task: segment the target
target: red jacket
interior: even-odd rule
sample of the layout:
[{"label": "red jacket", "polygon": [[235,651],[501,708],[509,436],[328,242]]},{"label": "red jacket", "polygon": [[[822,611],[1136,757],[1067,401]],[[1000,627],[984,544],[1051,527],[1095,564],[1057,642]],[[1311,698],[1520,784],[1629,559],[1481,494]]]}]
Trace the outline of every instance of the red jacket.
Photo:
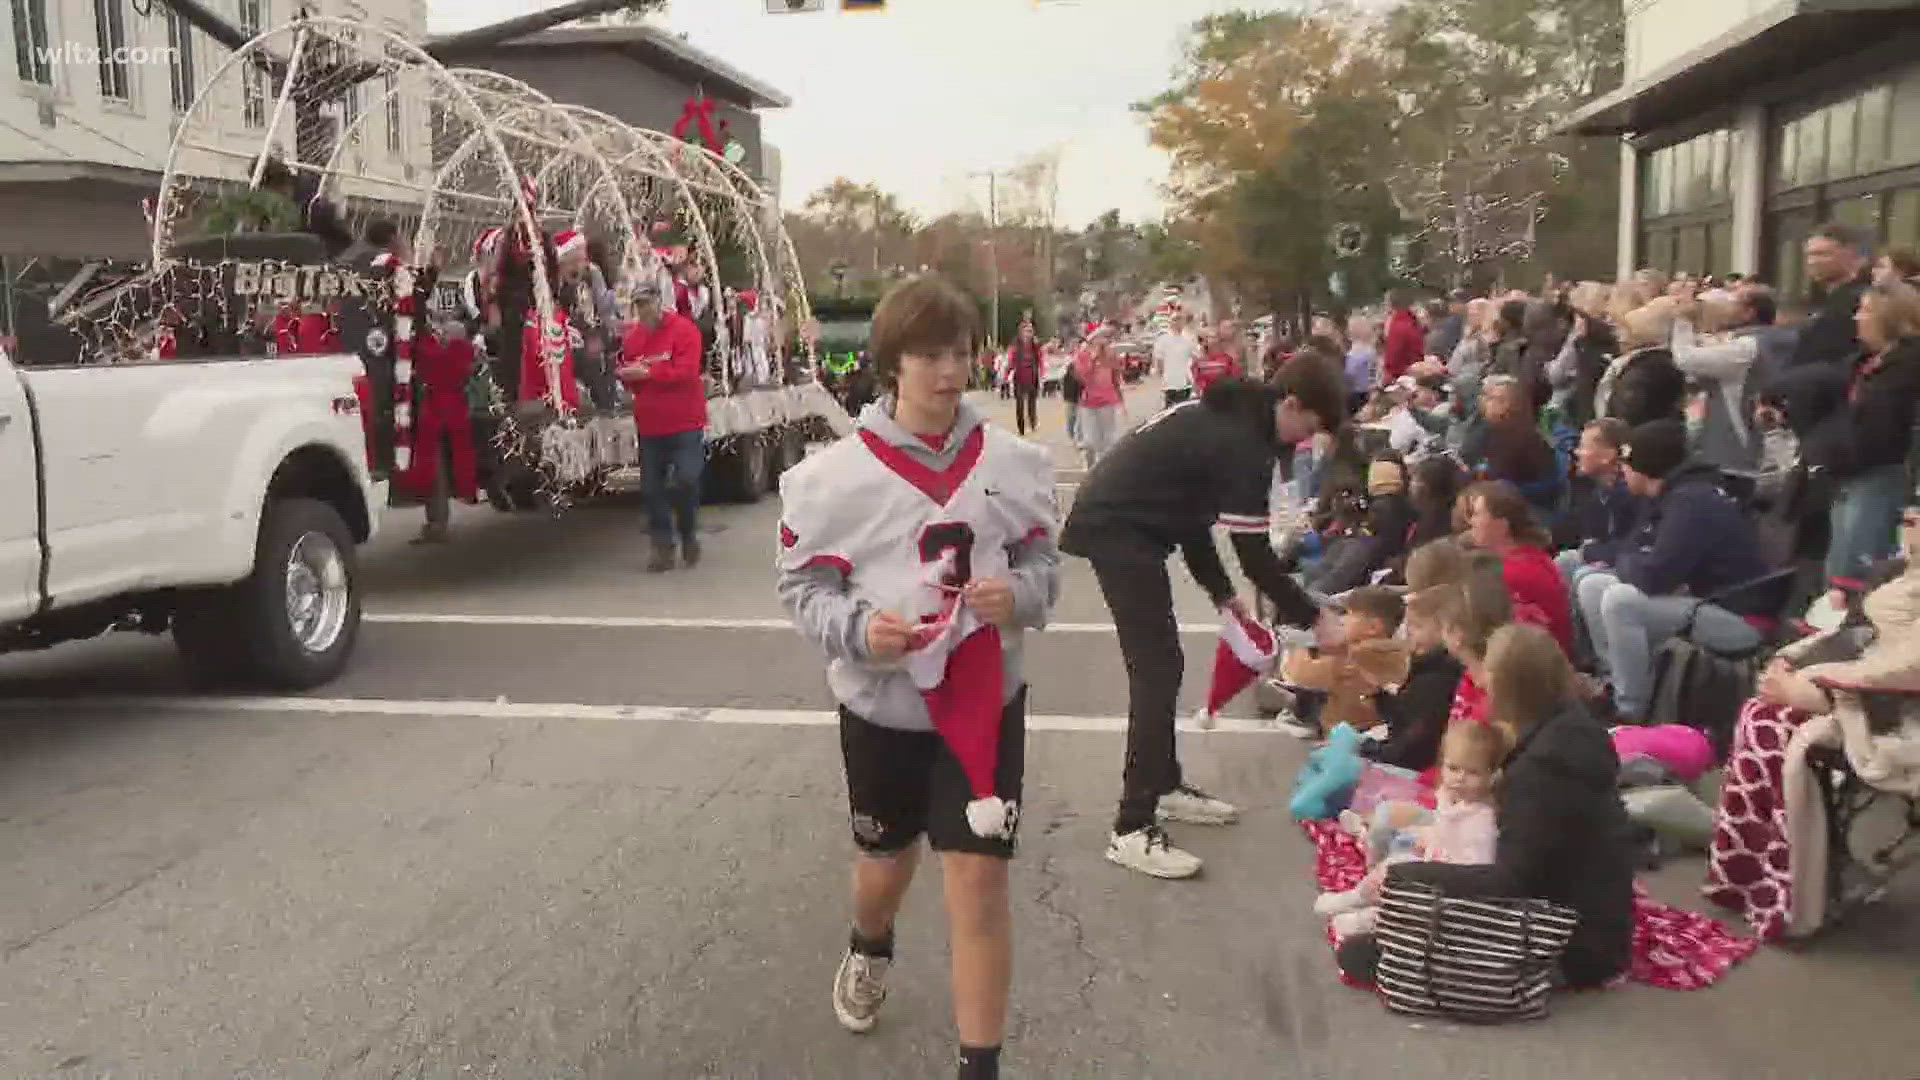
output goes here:
[{"label": "red jacket", "polygon": [[1411,367],[1423,360],[1424,338],[1416,317],[1411,310],[1401,309],[1393,312],[1389,318],[1382,357],[1383,382],[1389,384],[1406,374]]},{"label": "red jacket", "polygon": [[1515,621],[1536,623],[1549,631],[1569,657],[1574,655],[1573,629],[1569,594],[1563,578],[1549,553],[1542,548],[1526,544],[1516,544],[1503,555],[1503,577],[1513,604]]},{"label": "red jacket", "polygon": [[1193,368],[1194,391],[1197,396],[1204,396],[1208,387],[1221,379],[1236,377],[1241,374],[1238,361],[1231,353],[1212,351],[1196,359]]},{"label": "red jacket", "polygon": [[633,407],[637,430],[641,437],[656,437],[703,429],[707,422],[707,405],[702,369],[700,332],[690,319],[668,310],[651,330],[635,321],[623,340],[621,365],[629,365],[651,358],[653,363],[646,377],[622,376],[633,393]]},{"label": "red jacket", "polygon": [[283,356],[316,354],[340,351],[339,338],[327,313],[316,311],[302,311],[289,307],[281,310],[274,318],[272,329],[277,355]]}]

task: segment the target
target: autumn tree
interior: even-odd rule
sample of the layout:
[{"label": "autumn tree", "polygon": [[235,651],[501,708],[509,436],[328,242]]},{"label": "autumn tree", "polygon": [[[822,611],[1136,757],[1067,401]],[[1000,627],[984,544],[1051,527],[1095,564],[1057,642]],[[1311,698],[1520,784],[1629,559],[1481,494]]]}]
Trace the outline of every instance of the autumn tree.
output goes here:
[{"label": "autumn tree", "polygon": [[1368,37],[1369,22],[1332,10],[1313,13],[1229,14],[1206,17],[1192,27],[1174,88],[1139,107],[1149,118],[1151,136],[1174,160],[1168,194],[1178,217],[1186,222],[1197,267],[1257,310],[1298,314],[1327,301],[1374,295],[1383,287],[1384,245],[1397,220],[1383,181],[1398,106],[1387,86],[1388,67]]},{"label": "autumn tree", "polygon": [[894,268],[906,264],[918,226],[915,216],[901,206],[896,197],[872,184],[861,184],[841,176],[810,195],[798,215],[789,215],[789,230],[809,281],[832,276],[836,268],[863,292],[877,292]]}]

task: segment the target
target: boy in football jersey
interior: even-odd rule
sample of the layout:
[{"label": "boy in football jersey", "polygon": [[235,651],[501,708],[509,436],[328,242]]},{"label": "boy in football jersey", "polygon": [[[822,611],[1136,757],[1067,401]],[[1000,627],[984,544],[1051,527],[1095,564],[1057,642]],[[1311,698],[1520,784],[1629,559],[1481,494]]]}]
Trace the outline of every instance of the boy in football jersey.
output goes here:
[{"label": "boy in football jersey", "polygon": [[1159,818],[1219,826],[1237,819],[1237,808],[1184,782],[1175,751],[1175,715],[1184,663],[1166,559],[1176,548],[1215,606],[1248,617],[1217,551],[1211,532],[1217,523],[1229,531],[1244,574],[1273,601],[1282,622],[1303,627],[1316,623],[1320,610],[1285,570],[1269,542],[1269,496],[1277,461],[1295,444],[1344,424],[1346,395],[1342,373],[1315,354],[1304,352],[1287,361],[1270,384],[1231,379],[1211,385],[1199,400],[1176,405],[1144,423],[1101,459],[1080,488],[1061,536],[1061,550],[1088,559],[1113,617],[1129,680],[1129,711],[1123,793],[1105,856],[1112,862],[1160,878],[1187,878],[1200,871],[1201,859],[1170,844]]},{"label": "boy in football jersey", "polygon": [[1046,451],[985,423],[963,399],[978,333],[973,301],[938,278],[922,277],[895,287],[876,309],[870,345],[873,365],[886,393],[860,413],[856,431],[783,475],[778,565],[780,595],[797,628],[829,655],[829,685],[839,703],[840,729],[855,845],[852,938],[833,981],[833,1008],[842,1026],[863,1033],[874,1025],[893,956],[895,915],[917,868],[921,835],[941,858],[950,933],[953,994],[963,1078],[997,1077],[1011,966],[1008,878],[1022,782],[1026,691],[1021,664],[1021,631],[1043,627],[1059,590],[1052,463]]}]

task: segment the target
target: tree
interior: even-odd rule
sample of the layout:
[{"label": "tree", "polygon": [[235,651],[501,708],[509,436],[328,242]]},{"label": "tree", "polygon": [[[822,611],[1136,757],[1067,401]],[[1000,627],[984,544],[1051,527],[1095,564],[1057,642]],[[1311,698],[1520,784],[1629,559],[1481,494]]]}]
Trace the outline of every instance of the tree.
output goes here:
[{"label": "tree", "polygon": [[[918,224],[913,215],[900,206],[896,197],[870,184],[861,184],[841,176],[810,195],[798,216],[813,227],[801,229],[811,240],[823,242],[830,254],[830,260],[846,264],[849,275],[858,279],[865,288],[878,292],[890,269],[903,263]],[[809,261],[803,254],[803,266]]]},{"label": "tree", "polygon": [[1622,11],[1616,0],[1403,0],[1381,22],[1379,37],[1398,97],[1396,168],[1387,177],[1397,203],[1412,225],[1412,238],[1425,253],[1428,270],[1451,284],[1485,280],[1539,256],[1562,272],[1602,273],[1610,269],[1617,176],[1609,144],[1552,136],[1552,125],[1570,109],[1619,82],[1623,53]]},{"label": "tree", "polygon": [[[1364,295],[1384,283],[1384,244],[1396,218],[1379,173],[1389,153],[1397,104],[1387,88],[1388,67],[1368,36],[1372,24],[1338,8],[1315,13],[1230,14],[1205,17],[1193,26],[1175,87],[1137,108],[1148,115],[1152,139],[1174,158],[1168,195],[1184,225],[1195,267],[1245,301],[1264,311],[1302,313],[1326,300],[1343,300],[1330,289],[1337,271],[1346,296]],[[1337,258],[1331,238],[1340,225],[1364,240],[1360,251]]]}]

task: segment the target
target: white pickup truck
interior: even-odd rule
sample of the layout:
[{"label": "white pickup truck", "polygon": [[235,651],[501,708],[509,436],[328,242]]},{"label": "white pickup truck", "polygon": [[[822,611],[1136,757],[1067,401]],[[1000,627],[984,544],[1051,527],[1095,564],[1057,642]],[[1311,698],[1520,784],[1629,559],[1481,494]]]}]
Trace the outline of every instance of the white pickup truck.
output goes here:
[{"label": "white pickup truck", "polygon": [[170,631],[196,684],[298,689],[326,682],[342,670],[354,646],[361,615],[354,546],[371,538],[385,499],[384,483],[371,479],[354,381],[362,362],[353,355],[43,367],[21,367],[0,352],[0,651],[41,648],[114,630]]}]

